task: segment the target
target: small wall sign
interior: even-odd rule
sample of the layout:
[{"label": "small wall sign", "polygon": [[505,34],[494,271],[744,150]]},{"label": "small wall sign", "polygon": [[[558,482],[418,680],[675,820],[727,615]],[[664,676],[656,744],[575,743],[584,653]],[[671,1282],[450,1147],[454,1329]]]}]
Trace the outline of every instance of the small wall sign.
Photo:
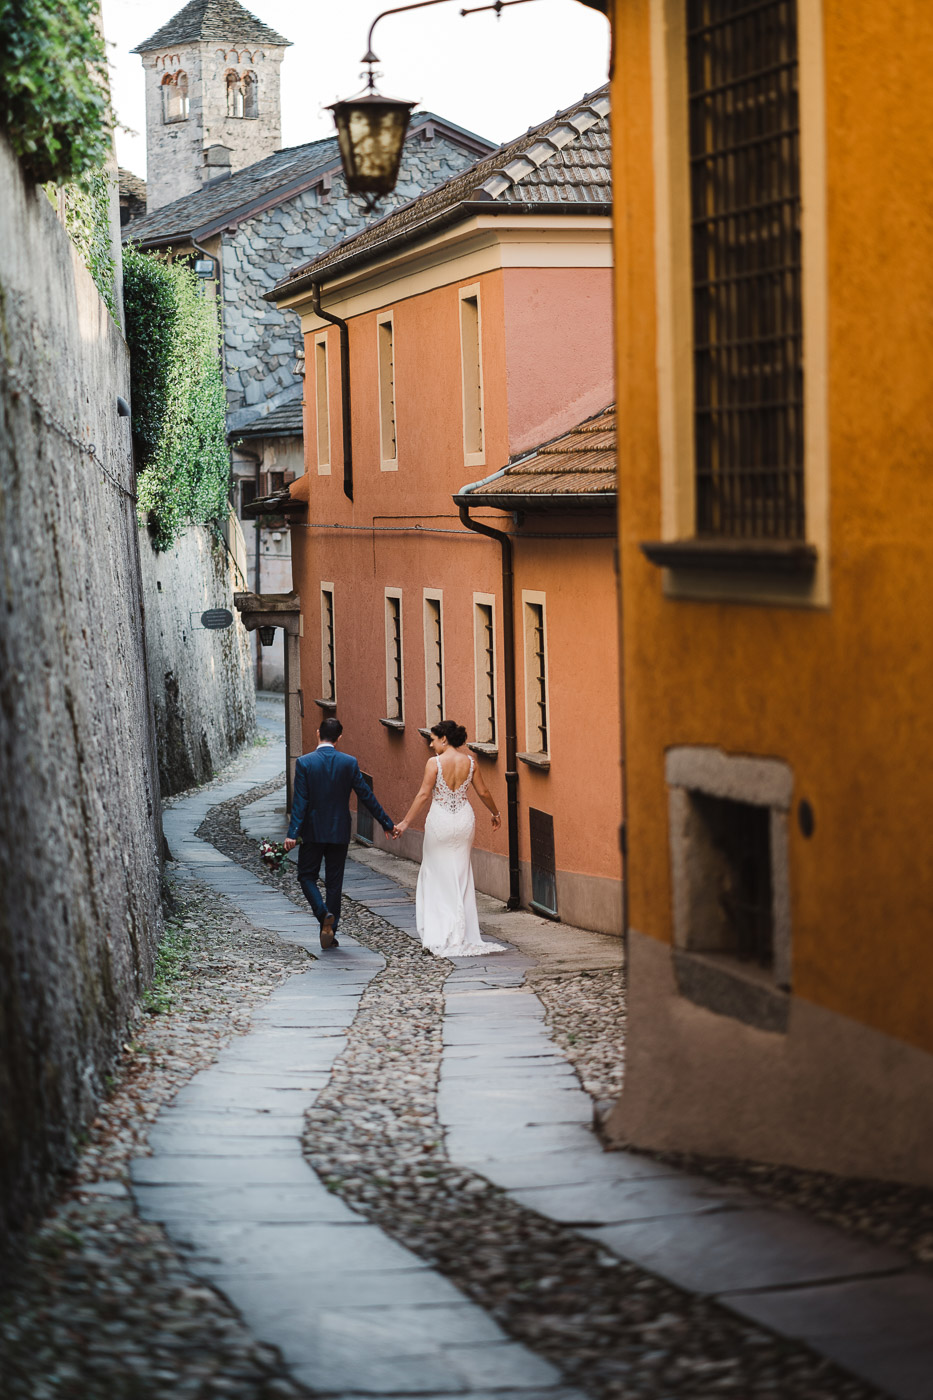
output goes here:
[{"label": "small wall sign", "polygon": [[221,630],[230,627],[233,622],[233,615],[228,609],[218,608],[204,611],[201,615],[200,620],[202,627],[211,630]]}]

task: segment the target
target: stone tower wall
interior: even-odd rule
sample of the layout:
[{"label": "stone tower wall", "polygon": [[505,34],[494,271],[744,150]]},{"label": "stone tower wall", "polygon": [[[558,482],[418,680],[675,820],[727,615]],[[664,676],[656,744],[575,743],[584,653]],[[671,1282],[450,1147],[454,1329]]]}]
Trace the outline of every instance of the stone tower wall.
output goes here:
[{"label": "stone tower wall", "polygon": [[[236,171],[273,153],[281,144],[280,71],[284,50],[282,46],[226,45],[213,41],[184,44],[143,54],[146,87],[147,171],[147,206],[149,212],[200,189],[206,179],[216,175],[216,169],[206,170],[203,153],[207,147],[219,144],[231,148],[231,169]],[[258,115],[238,117],[227,115],[227,71],[254,73],[258,80]],[[163,118],[162,79],[180,72],[187,73],[189,110],[187,119],[167,122]]]}]

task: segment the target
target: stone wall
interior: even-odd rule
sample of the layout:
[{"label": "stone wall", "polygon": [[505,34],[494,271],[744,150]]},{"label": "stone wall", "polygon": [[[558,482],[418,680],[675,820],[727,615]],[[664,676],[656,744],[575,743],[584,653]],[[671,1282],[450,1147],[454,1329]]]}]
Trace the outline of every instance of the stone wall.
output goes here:
[{"label": "stone wall", "polygon": [[40,1211],[91,1115],[151,971],[160,925],[161,826],[143,637],[129,418],[117,416],[117,397],[130,398],[127,348],[42,190],[25,184],[7,143],[0,138],[0,413],[0,1065],[0,1256],[12,1230]]},{"label": "stone wall", "polygon": [[[229,547],[202,526],[190,526],[169,551],[156,553],[145,531],[139,532],[146,608],[146,636],[157,740],[159,776],[163,797],[206,781],[255,730],[255,702],[249,638],[233,606],[233,593],[246,587],[245,546],[239,524],[231,514],[228,524]],[[233,625],[225,630],[206,630],[199,620],[204,610],[227,607],[234,615]]]},{"label": "stone wall", "polygon": [[[263,300],[263,296],[291,269],[328,249],[336,242],[357,232],[370,220],[359,197],[348,195],[343,174],[335,176],[329,193],[316,187],[241,223],[234,233],[224,236],[222,264],[229,431],[237,429],[264,412],[302,396],[302,380],[293,370],[303,346],[298,315]],[[478,157],[438,134],[426,140],[418,131],[407,140],[398,184],[393,194],[382,201],[381,212],[385,213],[473,164]]]}]

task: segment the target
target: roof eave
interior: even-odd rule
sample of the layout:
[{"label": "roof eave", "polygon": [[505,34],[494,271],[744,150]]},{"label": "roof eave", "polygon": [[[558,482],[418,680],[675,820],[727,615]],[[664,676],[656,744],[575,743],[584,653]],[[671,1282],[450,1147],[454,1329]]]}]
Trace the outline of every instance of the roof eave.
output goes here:
[{"label": "roof eave", "polygon": [[576,510],[593,509],[614,509],[616,504],[616,490],[594,493],[550,493],[546,494],[476,493],[457,494],[452,499],[457,506],[483,506],[511,512],[524,511],[552,512],[564,509]]},{"label": "roof eave", "polygon": [[338,276],[346,275],[422,238],[478,215],[579,215],[587,214],[597,217],[612,217],[611,202],[568,201],[549,203],[534,201],[501,201],[488,199],[464,201],[398,233],[356,252],[351,252],[316,272],[312,266],[299,276],[279,283],[262,297],[266,300],[277,303],[308,290],[316,283],[322,285]]}]

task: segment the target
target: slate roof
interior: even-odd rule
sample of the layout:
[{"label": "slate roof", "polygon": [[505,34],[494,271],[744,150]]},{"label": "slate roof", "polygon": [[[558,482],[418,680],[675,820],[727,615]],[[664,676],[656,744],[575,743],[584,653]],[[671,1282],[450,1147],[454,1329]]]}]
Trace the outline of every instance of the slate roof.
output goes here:
[{"label": "slate roof", "polygon": [[279,34],[234,0],[192,0],[148,39],[139,44],[131,52],[140,53],[172,45],[201,40],[220,40],[233,43],[262,43],[278,46],[290,46],[291,42]]},{"label": "slate roof", "polygon": [[195,233],[206,233],[215,224],[222,224],[243,207],[258,203],[277,193],[305,187],[315,177],[340,161],[336,138],[328,138],[279,151],[225,178],[163,206],[128,225],[124,232],[124,240],[138,241],[143,245],[167,238],[179,238]]},{"label": "slate roof", "polygon": [[612,197],[611,182],[608,84],[603,86],[471,166],[334,246],[328,252],[294,269],[270,294],[270,299],[299,289],[296,284],[317,281],[333,271],[365,263],[396,242],[432,232],[432,225],[453,222],[486,206],[489,213],[538,209],[550,203],[555,210],[580,211],[582,205],[597,213],[610,213]]},{"label": "slate roof", "polygon": [[515,459],[497,473],[463,488],[454,498],[456,504],[489,505],[512,510],[520,502],[532,510],[537,501],[543,509],[552,506],[614,504],[616,489],[616,409],[614,403],[564,435]]},{"label": "slate roof", "polygon": [[[204,237],[263,208],[279,203],[313,185],[327,172],[341,170],[337,140],[336,136],[279,151],[227,177],[163,206],[126,226],[123,233],[124,241],[137,241],[144,247],[194,235]],[[478,136],[429,112],[417,114],[412,123],[411,135],[416,135],[424,126],[431,126],[455,140],[459,138],[468,149],[488,148],[488,143]]]},{"label": "slate roof", "polygon": [[266,414],[258,416],[230,434],[230,438],[259,438],[281,436],[301,436],[303,432],[303,417],[302,402],[300,398],[284,404]]},{"label": "slate roof", "polygon": [[120,195],[125,195],[136,199],[145,204],[147,196],[147,190],[146,181],[125,168],[118,167],[118,187]]}]

